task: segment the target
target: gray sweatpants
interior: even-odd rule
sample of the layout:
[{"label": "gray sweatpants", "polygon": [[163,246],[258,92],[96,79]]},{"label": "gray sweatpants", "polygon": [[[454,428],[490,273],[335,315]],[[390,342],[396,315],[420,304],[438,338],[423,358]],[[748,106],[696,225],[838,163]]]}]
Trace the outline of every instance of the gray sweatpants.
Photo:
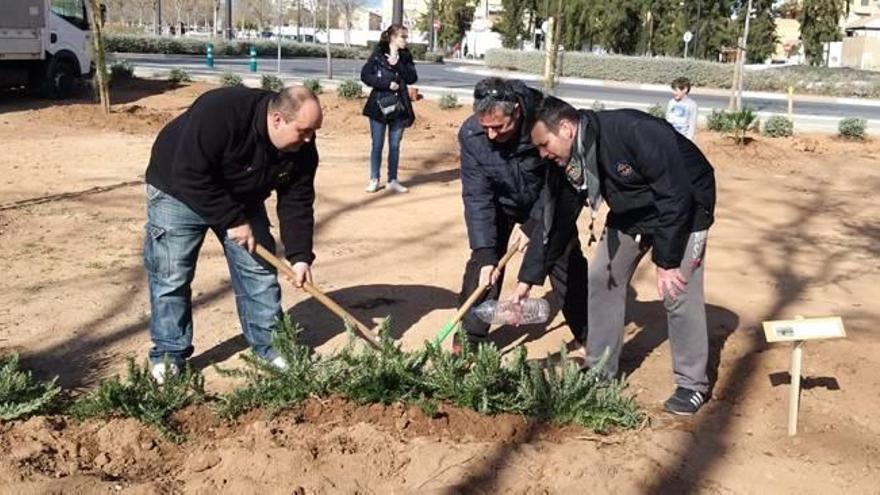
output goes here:
[{"label": "gray sweatpants", "polygon": [[[606,229],[589,266],[588,307],[587,366],[595,366],[607,348],[609,353],[605,371],[610,377],[617,374],[620,354],[623,346],[627,289],[635,269],[652,244],[649,236],[641,236],[640,240],[614,229]],[[705,393],[709,390],[706,370],[708,357],[708,338],[704,297],[703,268],[706,246],[707,230],[690,234],[680,269],[687,282],[685,293],[679,295],[675,300],[665,297],[663,302],[667,312],[668,330],[676,382],[679,386]]]}]

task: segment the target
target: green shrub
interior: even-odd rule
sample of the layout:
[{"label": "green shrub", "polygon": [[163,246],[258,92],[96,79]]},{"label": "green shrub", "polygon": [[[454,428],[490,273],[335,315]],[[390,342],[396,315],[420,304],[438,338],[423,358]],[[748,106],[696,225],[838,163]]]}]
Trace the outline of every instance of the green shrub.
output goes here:
[{"label": "green shrub", "polygon": [[349,79],[340,83],[337,88],[337,93],[341,98],[348,99],[356,99],[362,97],[363,93],[363,88],[358,80]]},{"label": "green shrub", "polygon": [[122,381],[117,377],[101,381],[97,389],[74,403],[71,412],[74,417],[81,420],[86,418],[97,417],[105,418],[114,416],[131,417],[155,427],[167,438],[178,443],[183,440],[183,435],[178,432],[171,421],[171,414],[191,404],[200,403],[204,397],[204,380],[200,372],[187,368],[176,374],[169,374],[162,385],[157,384],[150,373],[150,365],[137,366],[133,359],[129,359],[127,380]]},{"label": "green shrub", "polygon": [[264,74],[261,78],[261,85],[262,89],[275,92],[279,92],[284,89],[284,82],[278,77],[274,75],[268,74]]},{"label": "green shrub", "polygon": [[432,63],[444,63],[444,54],[441,52],[427,52],[424,57],[424,61]]},{"label": "green shrub", "polygon": [[747,133],[760,127],[760,122],[754,110],[748,107],[745,107],[738,111],[729,112],[727,115],[727,131],[736,143],[741,145],[746,142]]},{"label": "green shrub", "polygon": [[601,431],[639,426],[644,417],[632,399],[623,395],[624,382],[599,380],[601,365],[588,373],[583,373],[576,364],[567,361],[564,355],[561,369],[550,368],[546,370],[528,361],[524,347],[518,347],[512,360],[506,360],[494,345],[486,344],[456,355],[430,343],[420,350],[405,351],[391,338],[387,320],[380,329],[380,339],[377,348],[364,345],[349,332],[349,343],[339,352],[321,357],[296,341],[300,330],[285,317],[274,336],[273,347],[288,361],[289,369],[279,370],[252,356],[245,357],[246,368],[234,370],[219,370],[222,374],[244,379],[244,386],[220,397],[219,413],[226,418],[234,418],[253,408],[264,407],[270,415],[312,396],[340,395],[360,403],[390,403],[401,402],[419,406],[430,416],[435,416],[442,401],[488,414],[503,413],[523,414],[561,423],[574,423]]},{"label": "green shrub", "polygon": [[129,79],[133,78],[134,74],[134,68],[132,64],[125,60],[120,60],[113,63],[110,68],[111,80],[120,80]]},{"label": "green shrub", "polygon": [[[110,52],[131,53],[151,53],[205,55],[207,44],[204,40],[188,38],[181,38],[150,36],[137,36],[113,33],[105,34],[106,50]],[[268,40],[250,41],[234,41],[219,40],[213,42],[215,56],[249,56],[250,46],[255,46],[258,56],[273,57],[277,55],[277,45],[275,41]],[[326,48],[324,44],[307,43],[281,42],[282,57],[326,57]],[[360,57],[362,49],[355,47],[347,47],[339,45],[331,45],[331,56],[335,58],[355,59]]]},{"label": "green shrub", "polygon": [[729,129],[729,120],[728,113],[723,110],[715,110],[713,109],[707,118],[707,127],[710,131],[719,132],[727,132]]},{"label": "green shrub", "polygon": [[303,85],[315,94],[321,94],[323,90],[319,79],[307,79],[303,81]]},{"label": "green shrub", "polygon": [[[695,86],[719,88],[729,88],[732,82],[733,65],[700,60],[663,57],[645,57],[614,55],[598,55],[580,52],[565,52],[559,56],[559,73],[564,76],[667,85],[676,76],[687,76]],[[746,71],[744,79],[744,89],[755,91],[786,91],[790,85],[798,93],[821,94],[837,96],[880,97],[880,73],[855,69],[797,66],[774,68],[758,71]],[[542,74],[544,69],[544,53],[539,51],[523,51],[503,49],[492,49],[487,52],[485,59],[488,67]]]},{"label": "green shrub", "polygon": [[220,77],[220,84],[225,87],[241,86],[243,83],[242,77],[237,74],[230,72],[223,72]]},{"label": "green shrub", "polygon": [[184,69],[178,68],[173,68],[169,73],[169,79],[172,83],[179,84],[185,82],[191,82],[192,80],[191,76]]},{"label": "green shrub", "polygon": [[438,102],[438,106],[442,109],[447,110],[455,109],[461,106],[459,103],[457,95],[453,93],[444,93],[440,98]]},{"label": "green shrub", "polygon": [[647,113],[653,116],[661,119],[665,119],[666,115],[666,109],[660,104],[653,104],[647,109]]},{"label": "green shrub", "polygon": [[768,118],[764,124],[764,135],[775,138],[784,137],[792,137],[794,128],[793,123],[787,116],[775,115]]},{"label": "green shrub", "polygon": [[6,421],[24,418],[34,414],[50,411],[56,406],[59,398],[60,389],[56,382],[58,377],[46,382],[41,382],[34,379],[29,371],[20,370],[20,357],[15,353],[0,356],[0,420]]},{"label": "green shrub", "polygon": [[841,138],[852,140],[864,140],[866,136],[867,121],[865,119],[852,117],[841,119],[838,126],[838,133]]}]

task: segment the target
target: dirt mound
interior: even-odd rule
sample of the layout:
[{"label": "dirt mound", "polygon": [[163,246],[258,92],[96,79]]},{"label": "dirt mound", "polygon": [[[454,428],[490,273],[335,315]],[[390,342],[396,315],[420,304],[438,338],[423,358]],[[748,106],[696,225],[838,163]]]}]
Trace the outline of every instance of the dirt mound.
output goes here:
[{"label": "dirt mound", "polygon": [[[424,443],[439,442],[516,444],[526,440],[571,438],[585,432],[578,428],[562,429],[511,415],[490,417],[455,407],[443,406],[435,418],[427,417],[420,408],[401,405],[360,405],[335,397],[324,400],[311,399],[294,409],[269,418],[262,411],[255,411],[236,422],[223,422],[206,406],[190,407],[174,416],[188,440],[179,446],[164,439],[154,430],[131,419],[91,420],[79,423],[62,417],[40,417],[4,425],[0,433],[0,483],[38,483],[45,488],[50,480],[64,479],[72,483],[93,482],[112,482],[124,486],[147,485],[161,490],[185,481],[188,486],[202,487],[215,486],[218,480],[230,480],[233,484],[223,489],[251,489],[264,481],[249,478],[256,473],[276,468],[286,476],[308,480],[312,469],[339,457],[356,458],[372,475],[373,481],[396,478],[411,460],[399,454],[396,447],[411,442]],[[366,479],[353,475],[350,479],[334,480],[335,487],[357,486]]]}]

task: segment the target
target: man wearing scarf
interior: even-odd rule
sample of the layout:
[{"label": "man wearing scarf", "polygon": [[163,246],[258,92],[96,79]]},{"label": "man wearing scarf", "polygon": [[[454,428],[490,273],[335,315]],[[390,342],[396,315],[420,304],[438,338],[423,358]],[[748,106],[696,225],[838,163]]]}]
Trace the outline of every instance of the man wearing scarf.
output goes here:
[{"label": "man wearing scarf", "polygon": [[594,219],[603,200],[610,209],[594,260],[590,261],[588,289],[588,325],[586,367],[603,364],[606,376],[615,377],[622,348],[627,288],[635,269],[648,250],[656,267],[658,292],[666,308],[677,389],[665,403],[665,410],[680,415],[693,415],[705,403],[710,389],[707,376],[708,342],[703,285],[703,263],[708,229],[713,222],[715,191],[714,170],[699,149],[664,121],[634,109],[597,112],[576,109],[556,97],[546,97],[537,113],[530,137],[542,156],[559,165],[549,169],[538,226],[533,229],[515,299],[527,297],[531,285],[542,284],[548,268],[578,236],[576,221],[584,206],[588,206]]}]

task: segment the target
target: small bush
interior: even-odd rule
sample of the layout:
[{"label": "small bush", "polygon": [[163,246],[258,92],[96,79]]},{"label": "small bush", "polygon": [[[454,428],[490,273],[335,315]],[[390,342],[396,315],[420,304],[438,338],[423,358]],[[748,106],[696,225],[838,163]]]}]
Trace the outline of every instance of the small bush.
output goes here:
[{"label": "small bush", "polygon": [[606,107],[604,103],[598,100],[595,100],[591,106],[592,111],[601,111],[606,109]]},{"label": "small bush", "polygon": [[134,75],[134,68],[132,64],[125,60],[121,60],[113,63],[110,68],[111,80],[118,80],[131,79]]},{"label": "small bush", "polygon": [[307,79],[303,81],[303,85],[315,94],[321,94],[323,90],[319,79]]},{"label": "small bush", "polygon": [[191,82],[192,80],[191,76],[184,69],[178,68],[173,68],[169,73],[169,80],[173,83],[178,84],[186,82]]},{"label": "small bush", "polygon": [[866,136],[867,121],[865,119],[852,117],[842,119],[839,123],[838,130],[839,136],[845,139],[854,140],[864,140]]},{"label": "small bush", "polygon": [[742,110],[727,113],[727,132],[730,133],[736,143],[740,145],[745,144],[747,133],[760,127],[760,122],[754,110],[745,106]]},{"label": "small bush", "polygon": [[56,383],[57,377],[47,382],[36,381],[29,371],[21,371],[20,366],[20,357],[16,354],[0,356],[0,420],[6,421],[25,418],[31,415],[52,410],[55,406],[60,393],[60,388]]},{"label": "small bush", "polygon": [[173,425],[170,418],[173,413],[189,405],[201,402],[204,397],[204,380],[200,372],[188,368],[175,375],[169,374],[161,386],[150,375],[150,365],[137,366],[133,359],[129,359],[127,380],[121,381],[118,376],[100,383],[98,389],[77,401],[71,409],[72,416],[80,420],[92,417],[106,418],[114,416],[131,417],[155,427],[167,438],[180,443],[184,438]]},{"label": "small bush", "polygon": [[427,52],[424,57],[424,61],[432,63],[444,63],[444,54],[441,52]]},{"label": "small bush", "polygon": [[666,108],[659,104],[654,104],[647,109],[647,113],[653,116],[661,119],[665,119],[666,115]]},{"label": "small bush", "polygon": [[441,96],[438,102],[438,106],[444,110],[448,110],[455,109],[461,106],[459,103],[457,95],[450,93],[446,93]]},{"label": "small bush", "polygon": [[220,84],[225,87],[241,86],[243,83],[242,77],[237,74],[230,72],[223,72],[220,77]]},{"label": "small bush", "polygon": [[278,77],[274,75],[268,74],[264,74],[261,78],[261,85],[262,89],[275,92],[279,92],[284,89],[284,82]]},{"label": "small bush", "polygon": [[363,93],[363,89],[359,81],[351,79],[344,81],[338,85],[337,90],[338,96],[345,99],[356,99],[362,97]]},{"label": "small bush", "polygon": [[794,128],[793,123],[787,116],[775,115],[768,118],[764,124],[764,130],[763,132],[765,136],[777,138],[782,137],[792,137]]},{"label": "small bush", "polygon": [[729,117],[727,112],[722,110],[713,110],[707,118],[707,127],[710,131],[719,132],[727,132],[729,129]]}]

